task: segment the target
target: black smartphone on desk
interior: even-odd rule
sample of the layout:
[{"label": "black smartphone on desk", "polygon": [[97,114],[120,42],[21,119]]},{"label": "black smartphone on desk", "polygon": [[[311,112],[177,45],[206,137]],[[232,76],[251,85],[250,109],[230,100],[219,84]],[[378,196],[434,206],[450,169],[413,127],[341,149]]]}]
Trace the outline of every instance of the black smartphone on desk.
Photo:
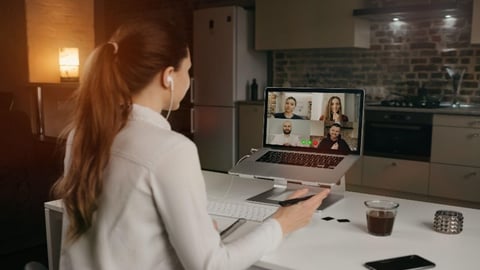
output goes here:
[{"label": "black smartphone on desk", "polygon": [[372,270],[412,270],[427,269],[435,267],[435,263],[432,262],[418,255],[408,255],[404,256],[373,261],[365,263],[364,266]]}]

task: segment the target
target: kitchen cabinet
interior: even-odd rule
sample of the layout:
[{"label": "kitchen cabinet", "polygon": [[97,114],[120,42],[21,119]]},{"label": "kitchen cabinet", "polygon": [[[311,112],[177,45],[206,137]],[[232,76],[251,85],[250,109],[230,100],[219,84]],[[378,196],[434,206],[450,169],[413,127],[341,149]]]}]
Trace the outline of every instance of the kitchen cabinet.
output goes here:
[{"label": "kitchen cabinet", "polygon": [[420,194],[428,194],[429,162],[414,161],[408,160],[387,158],[368,156],[363,156],[363,162],[362,185],[370,187],[405,192]]},{"label": "kitchen cabinet", "polygon": [[436,115],[434,117],[432,136],[432,147],[430,181],[430,187],[429,194],[435,196],[450,198],[469,201],[480,202],[480,161],[480,117],[474,116]]},{"label": "kitchen cabinet", "polygon": [[[475,109],[462,109],[454,108],[450,110],[444,109],[391,108],[391,112],[424,112],[431,113],[432,117],[430,124],[431,130],[428,141],[429,148],[427,160],[415,160],[415,156],[405,157],[387,157],[388,152],[384,152],[385,155],[379,155],[374,151],[367,152],[367,146],[365,142],[364,146],[365,152],[359,170],[353,170],[354,175],[349,179],[355,181],[350,183],[347,175],[347,190],[386,195],[391,195],[418,200],[423,200],[477,208],[480,208],[480,112]],[[371,125],[373,121],[371,115],[367,114],[365,126]],[[418,140],[412,140],[411,143],[414,147],[422,143]],[[376,107],[367,107],[367,111],[378,111]],[[361,180],[355,179],[355,175],[361,172]],[[372,132],[368,133],[366,129],[364,136],[372,136]],[[375,138],[372,142],[378,146],[378,142]]]},{"label": "kitchen cabinet", "polygon": [[348,170],[345,176],[346,184],[349,185],[357,185],[357,186],[362,184],[362,173],[363,157],[362,157]]},{"label": "kitchen cabinet", "polygon": [[444,115],[435,115],[432,132],[432,144],[431,161],[435,163],[454,164],[456,165],[480,167],[480,117]]},{"label": "kitchen cabinet", "polygon": [[467,201],[480,202],[480,168],[451,165],[432,163],[431,167],[430,182],[430,195],[436,196]]},{"label": "kitchen cabinet", "polygon": [[237,102],[238,110],[238,155],[237,160],[250,153],[251,148],[258,148],[262,147],[263,143],[263,125],[264,105],[263,101],[253,102],[255,101],[250,102],[246,101],[246,102]]},{"label": "kitchen cabinet", "polygon": [[369,48],[370,44],[370,24],[368,20],[357,18],[352,15],[354,9],[365,7],[363,1],[359,0],[344,0],[340,1],[328,0],[319,1],[317,0],[255,0],[255,49],[262,50],[300,49],[315,48]]}]

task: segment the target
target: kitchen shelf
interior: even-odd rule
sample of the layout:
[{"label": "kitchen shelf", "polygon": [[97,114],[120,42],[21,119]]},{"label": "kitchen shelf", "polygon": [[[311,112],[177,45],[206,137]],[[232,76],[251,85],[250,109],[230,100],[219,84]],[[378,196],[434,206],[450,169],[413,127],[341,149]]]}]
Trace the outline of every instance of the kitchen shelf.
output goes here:
[{"label": "kitchen shelf", "polygon": [[471,15],[472,9],[471,5],[461,4],[456,1],[451,3],[426,4],[418,5],[411,5],[391,7],[356,9],[353,10],[353,16],[360,18],[367,19],[371,21],[390,21],[395,17],[402,21],[415,19],[436,18],[443,18],[447,15],[451,15],[453,17],[461,17]]}]

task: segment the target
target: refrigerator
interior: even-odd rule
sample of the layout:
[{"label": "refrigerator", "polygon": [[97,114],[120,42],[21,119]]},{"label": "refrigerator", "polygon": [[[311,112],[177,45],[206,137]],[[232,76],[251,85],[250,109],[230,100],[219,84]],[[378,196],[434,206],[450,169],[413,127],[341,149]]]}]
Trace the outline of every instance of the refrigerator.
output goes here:
[{"label": "refrigerator", "polygon": [[237,154],[237,115],[236,102],[246,100],[248,91],[253,78],[256,78],[260,89],[266,85],[267,69],[267,52],[254,51],[254,17],[253,10],[249,10],[236,6],[228,6],[195,10],[193,21],[193,83],[191,99],[193,104],[192,113],[192,127],[193,139],[198,148],[202,169],[224,172],[228,171],[236,162]]}]

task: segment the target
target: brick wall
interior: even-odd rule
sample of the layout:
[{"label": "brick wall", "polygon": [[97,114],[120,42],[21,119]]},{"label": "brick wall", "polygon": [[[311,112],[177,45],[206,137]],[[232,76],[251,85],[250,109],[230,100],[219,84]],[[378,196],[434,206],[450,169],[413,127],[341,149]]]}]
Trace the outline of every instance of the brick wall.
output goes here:
[{"label": "brick wall", "polygon": [[[443,19],[421,19],[405,22],[371,22],[371,44],[370,49],[321,49],[273,51],[273,85],[341,87],[365,87],[370,98],[377,99],[387,98],[390,92],[412,95],[416,95],[421,84],[425,84],[429,94],[440,98],[445,101],[451,100],[453,91],[451,81],[444,67],[462,68],[466,70],[459,96],[460,101],[470,103],[480,103],[480,45],[470,45],[471,17],[469,18]],[[385,0],[381,1],[369,1],[377,6],[390,5],[392,1]],[[430,2],[426,1],[411,0],[409,4],[421,2]]]},{"label": "brick wall", "polygon": [[[384,98],[391,92],[413,95],[417,94],[417,90],[423,82],[429,93],[446,101],[452,98],[452,83],[446,72],[444,67],[465,68],[466,72],[460,93],[460,101],[471,103],[480,103],[480,45],[470,45],[471,18],[446,19],[426,19],[395,23],[387,22],[371,22],[371,49],[323,49],[272,51],[272,85],[343,87],[365,87],[370,97],[378,99]],[[105,26],[107,37],[120,22],[134,13],[150,13],[174,7],[183,6],[198,8],[227,5],[238,5],[250,8],[254,6],[254,0],[189,0],[171,1],[142,0],[132,7],[131,0],[105,0]],[[372,7],[381,7],[397,5],[408,5],[452,2],[450,0],[408,0],[404,1],[384,0],[367,0],[368,5]],[[467,4],[471,4],[471,0],[460,0]]]}]

